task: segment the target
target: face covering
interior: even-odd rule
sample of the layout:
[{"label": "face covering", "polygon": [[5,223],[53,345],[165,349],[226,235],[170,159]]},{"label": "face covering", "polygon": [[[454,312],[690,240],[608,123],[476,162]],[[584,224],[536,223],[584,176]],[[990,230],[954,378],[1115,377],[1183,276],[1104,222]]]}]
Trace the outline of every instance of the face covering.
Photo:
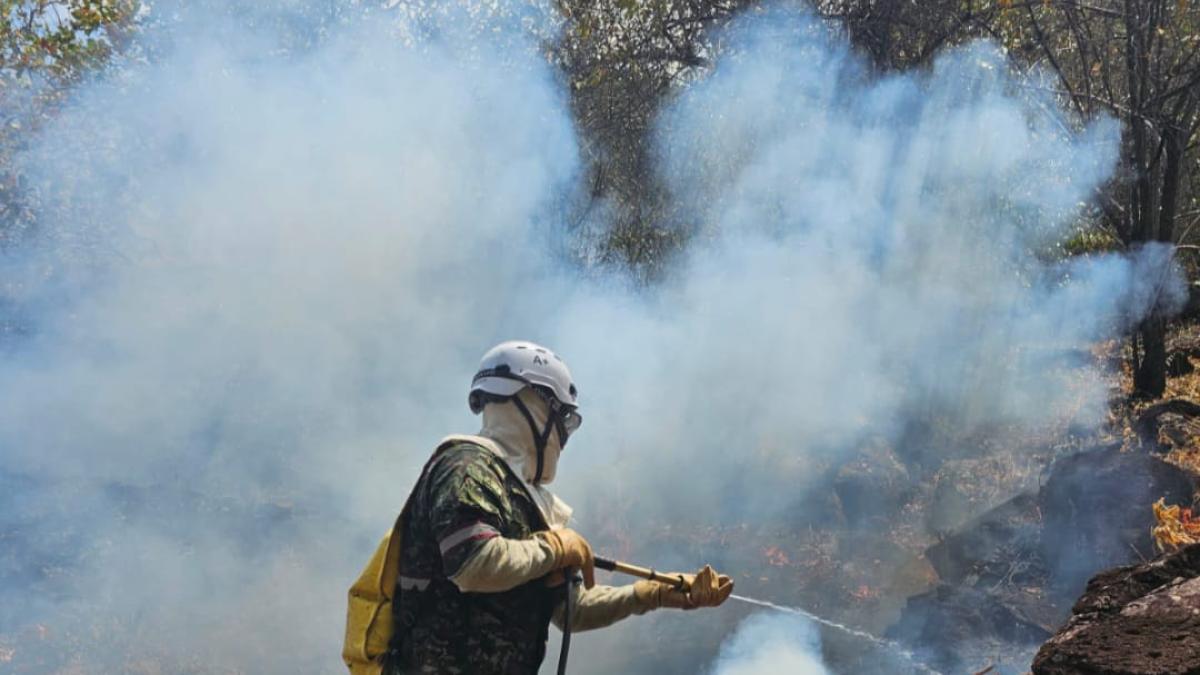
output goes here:
[{"label": "face covering", "polygon": [[532,425],[514,401],[487,404],[483,411],[483,426],[478,437],[465,437],[486,447],[502,457],[517,476],[521,478],[548,525],[553,529],[565,527],[570,519],[573,509],[544,486],[554,479],[561,450],[559,435],[552,424],[542,452],[540,480],[538,476],[538,452],[535,434],[544,434],[549,418],[549,406],[533,389],[527,388],[517,394],[533,421]]},{"label": "face covering", "polygon": [[[525,388],[514,397],[520,401],[487,404],[483,411],[483,426],[479,436],[490,438],[501,444],[506,451],[506,458],[516,473],[529,484],[546,485],[552,482],[556,474],[557,462],[561,452],[561,441],[554,425],[549,423],[549,407],[545,400],[530,388]],[[539,474],[539,438],[544,438],[544,447],[541,453]]]}]

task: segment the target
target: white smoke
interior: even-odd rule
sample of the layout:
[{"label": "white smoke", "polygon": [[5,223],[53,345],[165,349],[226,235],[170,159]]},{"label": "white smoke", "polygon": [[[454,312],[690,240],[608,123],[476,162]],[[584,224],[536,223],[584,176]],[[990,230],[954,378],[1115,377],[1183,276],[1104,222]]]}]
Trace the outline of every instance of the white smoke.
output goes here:
[{"label": "white smoke", "polygon": [[[640,292],[620,279],[587,280],[553,254],[563,237],[558,222],[581,169],[562,85],[518,33],[468,44],[442,31],[409,45],[377,27],[350,30],[307,54],[275,54],[272,40],[228,20],[194,30],[153,63],[87,88],[22,159],[40,199],[41,230],[2,261],[4,323],[21,326],[0,353],[0,449],[12,503],[0,524],[28,532],[0,589],[0,634],[34,626],[95,639],[45,655],[45,671],[75,661],[88,672],[116,672],[143,658],[194,672],[325,672],[336,671],[346,588],[405,498],[419,466],[442,434],[474,430],[464,397],[476,360],[493,342],[518,337],[546,342],[568,358],[580,386],[586,423],[565,454],[558,488],[588,522],[630,507],[646,522],[715,522],[783,516],[816,478],[809,465],[850,451],[866,437],[893,437],[910,417],[936,409],[967,426],[1006,422],[1036,425],[1065,414],[1091,424],[1102,410],[1101,373],[1086,371],[1082,393],[1051,355],[1108,335],[1144,311],[1154,295],[1137,260],[1107,257],[1061,267],[1034,255],[1062,236],[1116,161],[1118,129],[1107,121],[1070,134],[1056,112],[1020,91],[997,50],[982,44],[946,54],[929,74],[875,79],[824,27],[797,13],[767,11],[733,27],[733,54],[664,113],[658,138],[682,226],[696,231],[691,251],[661,286]],[[819,671],[803,626],[755,618],[727,648],[721,667],[739,673],[781,662]],[[683,621],[710,634],[729,618],[715,612],[640,619],[642,627]],[[637,672],[619,649],[573,666],[573,672]],[[640,640],[628,627],[606,640]],[[656,564],[699,564],[682,554]]]},{"label": "white smoke", "polygon": [[[604,399],[588,398],[608,447],[628,448],[628,461],[661,476],[691,465],[688,491],[661,490],[646,497],[655,513],[689,514],[700,522],[779,512],[803,490],[810,462],[855,448],[871,437],[895,438],[910,420],[945,415],[963,432],[1013,423],[1034,428],[1065,417],[1085,428],[1101,421],[1106,393],[1098,371],[1064,367],[1061,354],[1117,332],[1158,296],[1170,306],[1183,295],[1177,276],[1144,274],[1164,255],[1158,247],[1131,258],[1107,256],[1061,264],[1041,261],[1046,246],[1064,237],[1117,160],[1119,128],[1103,118],[1074,134],[1048,101],[1028,98],[995,47],[983,42],[943,54],[930,73],[876,79],[827,27],[793,11],[778,10],[747,17],[729,31],[730,54],[708,78],[690,87],[660,121],[663,173],[680,206],[679,225],[697,230],[689,256],[646,303],[605,292],[572,304],[562,343],[577,364],[585,391],[601,389]],[[595,341],[595,326],[624,326]]]},{"label": "white smoke", "polygon": [[[530,319],[561,305],[562,285],[542,239],[551,227],[540,219],[572,184],[577,150],[562,96],[547,66],[529,52],[508,48],[503,61],[459,55],[453,39],[406,49],[381,30],[351,32],[311,55],[269,58],[265,40],[248,32],[197,32],[165,60],[86,90],[73,108],[46,130],[25,161],[44,198],[41,239],[4,259],[6,299],[19,309],[30,334],[8,345],[0,371],[0,437],[6,475],[44,500],[18,514],[21,523],[40,519],[46,535],[69,538],[43,580],[60,609],[42,614],[27,606],[41,593],[7,586],[3,632],[41,621],[56,631],[84,632],[93,622],[113,620],[123,627],[78,650],[95,672],[114,672],[132,655],[164,653],[170,671],[194,661],[209,672],[330,672],[338,659],[345,586],[401,505],[417,468],[442,434],[472,429],[464,392],[482,348],[517,333],[545,339]],[[117,638],[141,642],[105,650]],[[33,569],[48,563],[27,551]]]},{"label": "white smoke", "polygon": [[712,671],[713,675],[766,675],[780,673],[795,675],[829,675],[820,658],[820,637],[812,623],[800,617],[761,613],[752,616],[743,622],[721,649]]}]

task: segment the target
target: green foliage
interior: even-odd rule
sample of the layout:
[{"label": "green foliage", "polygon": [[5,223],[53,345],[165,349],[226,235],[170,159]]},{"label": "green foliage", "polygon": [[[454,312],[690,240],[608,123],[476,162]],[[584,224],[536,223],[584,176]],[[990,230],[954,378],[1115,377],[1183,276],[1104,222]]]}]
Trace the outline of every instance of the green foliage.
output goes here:
[{"label": "green foliage", "polygon": [[44,0],[28,1],[0,0],[0,12],[6,19],[0,26],[0,79],[8,92],[10,86],[59,88],[73,84],[89,72],[104,65],[115,52],[125,46],[141,5],[135,0],[76,0],[66,3]]},{"label": "green foliage", "polygon": [[72,89],[90,75],[105,68],[115,55],[128,47],[141,7],[137,0],[75,0],[67,2],[0,0],[0,84],[0,246],[6,246],[34,225],[37,196],[27,190],[14,156],[26,147],[35,132],[54,116]]},{"label": "green foliage", "polygon": [[570,85],[572,110],[590,163],[590,198],[578,207],[588,213],[597,201],[604,204],[609,228],[585,244],[591,258],[606,264],[625,264],[643,279],[654,278],[661,265],[686,243],[688,233],[672,228],[669,201],[655,174],[650,138],[656,114],[684,82],[707,69],[720,50],[716,32],[742,8],[755,4],[757,0],[558,0],[557,5],[565,23],[560,39],[549,50],[551,59],[562,71]]},{"label": "green foliage", "polygon": [[1066,256],[1076,256],[1120,251],[1125,247],[1120,240],[1112,231],[1094,228],[1084,228],[1079,230],[1062,244],[1061,249]]}]

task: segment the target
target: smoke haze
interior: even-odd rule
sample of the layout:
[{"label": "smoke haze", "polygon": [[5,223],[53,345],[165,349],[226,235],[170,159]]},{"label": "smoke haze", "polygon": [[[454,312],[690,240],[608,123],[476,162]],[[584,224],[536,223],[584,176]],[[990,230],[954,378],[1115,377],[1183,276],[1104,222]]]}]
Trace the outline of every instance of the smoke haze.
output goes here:
[{"label": "smoke haze", "polygon": [[[706,78],[688,85],[660,118],[655,140],[680,227],[694,242],[659,285],[642,289],[616,273],[581,273],[562,252],[580,244],[560,224],[577,197],[582,168],[562,83],[511,19],[495,31],[443,29],[486,19],[449,11],[439,31],[418,25],[349,27],[309,53],[276,55],[272,39],[223,14],[176,34],[162,59],[86,88],[20,159],[41,199],[39,229],[3,251],[0,305],[8,332],[0,349],[0,526],[11,533],[0,572],[0,634],[73,636],[15,661],[26,672],[53,672],[73,662],[85,672],[127,672],[155,659],[169,672],[337,672],[346,589],[401,505],[420,465],[442,435],[476,430],[464,395],[478,358],[493,343],[517,337],[547,343],[566,358],[580,387],[585,424],[565,453],[556,489],[577,508],[583,532],[607,519],[629,528],[618,552],[660,566],[696,567],[695,553],[660,544],[639,524],[787,522],[800,512],[822,467],[877,440],[897,441],[914,420],[938,416],[964,428],[1099,424],[1104,411],[1103,372],[1061,363],[1062,356],[1129,326],[1157,299],[1180,302],[1180,279],[1146,282],[1164,251],[1056,262],[1045,253],[1065,237],[1118,158],[1119,128],[1109,120],[1081,127],[1020,86],[997,49],[985,42],[948,52],[926,73],[876,78],[831,29],[792,8],[748,14],[729,29],[729,52]],[[826,673],[814,629],[790,617],[751,617],[716,651],[735,614],[654,615],[575,642],[572,672],[650,672],[654,662],[631,646],[680,625],[702,646],[691,657],[722,675],[776,672]]]},{"label": "smoke haze", "polygon": [[753,675],[765,673],[789,673],[795,675],[828,675],[828,671],[814,654],[819,652],[819,639],[814,628],[805,620],[795,617],[775,617],[767,615],[756,615],[746,620],[722,647],[713,671],[714,675]]}]

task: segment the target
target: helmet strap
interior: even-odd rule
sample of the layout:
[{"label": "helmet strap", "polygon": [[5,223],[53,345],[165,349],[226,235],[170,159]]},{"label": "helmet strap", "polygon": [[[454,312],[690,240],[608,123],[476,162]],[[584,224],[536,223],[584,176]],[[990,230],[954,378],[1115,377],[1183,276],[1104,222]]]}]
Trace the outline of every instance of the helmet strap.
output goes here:
[{"label": "helmet strap", "polygon": [[520,398],[514,395],[511,399],[526,420],[531,430],[535,444],[537,461],[536,472],[532,482],[537,485],[542,480],[545,460],[545,451],[549,438],[550,433],[554,430],[556,415],[551,412],[545,428],[539,433],[536,422],[531,413]]}]

